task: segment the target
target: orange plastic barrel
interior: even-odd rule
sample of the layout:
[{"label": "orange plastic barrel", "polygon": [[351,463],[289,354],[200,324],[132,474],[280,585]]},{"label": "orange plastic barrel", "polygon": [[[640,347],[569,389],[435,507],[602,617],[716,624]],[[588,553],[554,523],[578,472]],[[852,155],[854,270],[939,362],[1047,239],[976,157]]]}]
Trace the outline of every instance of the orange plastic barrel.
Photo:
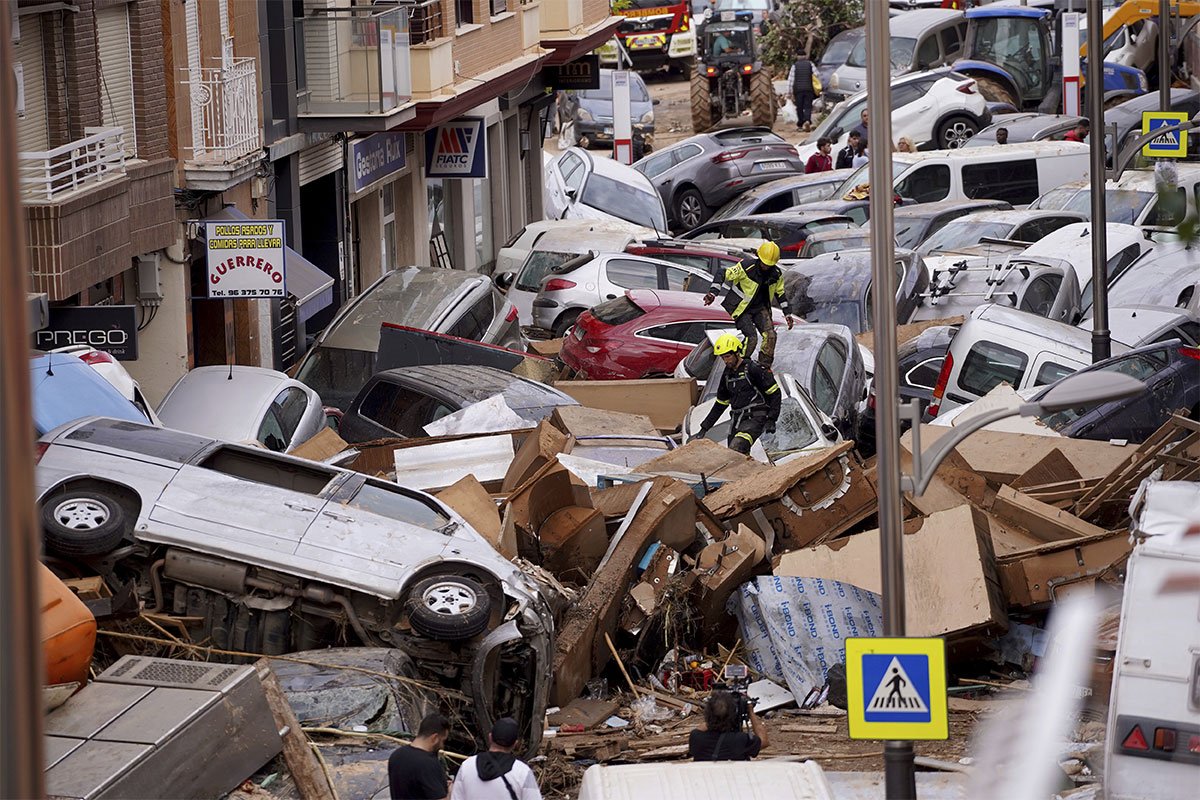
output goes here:
[{"label": "orange plastic barrel", "polygon": [[77,681],[81,687],[86,684],[96,638],[96,621],[90,610],[67,586],[44,565],[40,564],[41,627],[47,686]]}]

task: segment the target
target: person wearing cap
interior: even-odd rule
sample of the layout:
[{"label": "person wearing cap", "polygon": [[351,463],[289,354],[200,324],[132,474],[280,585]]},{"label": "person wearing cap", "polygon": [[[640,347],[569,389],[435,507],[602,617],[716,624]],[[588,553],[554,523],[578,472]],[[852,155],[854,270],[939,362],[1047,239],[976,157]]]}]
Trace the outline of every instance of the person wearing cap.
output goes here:
[{"label": "person wearing cap", "polygon": [[450,800],[541,800],[541,794],[532,769],[525,763],[517,759],[513,751],[518,741],[520,732],[518,724],[513,718],[505,717],[496,721],[489,735],[489,749],[485,752],[469,757],[461,766],[456,776]]},{"label": "person wearing cap", "polygon": [[781,409],[781,394],[778,382],[770,370],[744,357],[744,344],[735,334],[727,333],[721,335],[714,344],[714,354],[722,359],[724,366],[713,408],[701,423],[697,438],[704,438],[728,408],[731,414],[731,422],[727,444],[730,449],[743,454],[749,454],[752,445],[764,432],[769,433],[773,431]]},{"label": "person wearing cap", "polygon": [[722,305],[732,318],[736,327],[745,336],[746,356],[753,354],[761,332],[762,344],[756,361],[769,370],[773,362],[776,338],[772,316],[772,304],[777,302],[785,314],[788,328],[792,329],[794,322],[784,290],[783,272],[778,266],[781,251],[776,243],[768,241],[759,245],[756,258],[748,265],[741,261],[725,269],[719,281],[715,280],[713,286],[704,297],[704,305],[711,305],[722,285],[730,284]]},{"label": "person wearing cap", "polygon": [[445,800],[449,791],[446,773],[438,754],[445,744],[450,728],[448,720],[441,714],[433,713],[425,716],[420,723],[411,744],[399,747],[390,754],[388,762],[389,791],[391,800]]}]

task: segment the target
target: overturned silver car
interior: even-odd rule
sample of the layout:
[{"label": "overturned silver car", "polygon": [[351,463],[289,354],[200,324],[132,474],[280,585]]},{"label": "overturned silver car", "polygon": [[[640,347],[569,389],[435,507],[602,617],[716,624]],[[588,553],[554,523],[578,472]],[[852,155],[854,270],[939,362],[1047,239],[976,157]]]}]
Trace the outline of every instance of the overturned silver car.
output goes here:
[{"label": "overturned silver car", "polygon": [[195,638],[217,647],[269,655],[347,645],[398,648],[410,656],[422,678],[445,688],[444,703],[465,695],[475,706],[462,715],[483,732],[501,715],[517,718],[531,751],[539,744],[550,679],[553,619],[536,583],[498,553],[464,519],[431,496],[357,473],[266,451],[115,419],[88,417],[51,431],[38,441],[37,487],[47,564],[65,563],[101,574],[114,590],[132,580],[147,609],[184,618]]}]

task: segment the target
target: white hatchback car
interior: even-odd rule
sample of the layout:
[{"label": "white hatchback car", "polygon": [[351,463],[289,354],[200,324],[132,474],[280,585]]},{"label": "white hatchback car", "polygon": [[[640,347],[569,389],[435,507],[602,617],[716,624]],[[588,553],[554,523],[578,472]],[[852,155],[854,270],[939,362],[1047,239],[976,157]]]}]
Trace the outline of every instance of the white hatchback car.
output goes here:
[{"label": "white hatchback car", "polygon": [[[957,149],[982,128],[990,123],[991,115],[974,79],[948,69],[941,69],[904,76],[893,81],[891,89],[892,134],[897,142],[901,137],[910,137],[918,147],[925,146],[931,149]],[[826,118],[796,150],[804,162],[816,151],[818,138],[827,137],[834,141],[833,154],[847,145],[849,132],[860,124],[861,113],[867,106],[866,91],[856,94],[834,107]]]},{"label": "white hatchback car", "polygon": [[629,166],[574,146],[545,165],[545,218],[608,219],[623,220],[666,233],[668,229],[666,209],[659,194],[646,176]]}]

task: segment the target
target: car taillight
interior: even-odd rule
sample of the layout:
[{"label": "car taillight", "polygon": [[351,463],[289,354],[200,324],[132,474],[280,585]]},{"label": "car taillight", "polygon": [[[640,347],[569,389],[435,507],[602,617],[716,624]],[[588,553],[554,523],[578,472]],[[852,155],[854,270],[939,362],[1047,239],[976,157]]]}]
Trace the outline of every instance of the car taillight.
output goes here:
[{"label": "car taillight", "polygon": [[928,412],[930,417],[936,417],[939,412],[941,402],[945,392],[953,365],[953,357],[948,351],[945,357],[936,383],[933,392],[932,400],[928,406]]},{"label": "car taillight", "polygon": [[713,163],[720,163],[739,159],[744,157],[750,152],[747,148],[742,150],[732,150],[719,153],[711,158]]},{"label": "car taillight", "polygon": [[45,453],[48,449],[49,445],[48,443],[37,441],[39,442],[35,442],[35,465],[40,462]]},{"label": "car taillight", "polygon": [[80,354],[79,357],[82,361],[90,365],[94,365],[102,363],[115,363],[115,359],[108,353],[100,350],[92,350],[92,351]]},{"label": "car taillight", "polygon": [[753,64],[744,64],[742,70],[744,74],[750,74],[753,70]]},{"label": "car taillight", "polygon": [[576,284],[575,282],[561,278],[553,278],[545,282],[542,287],[543,291],[556,291],[574,288]]},{"label": "car taillight", "polygon": [[1200,360],[1200,348],[1190,347],[1185,346],[1178,349],[1179,354],[1196,360]]},{"label": "car taillight", "polygon": [[803,241],[785,245],[780,247],[780,252],[786,252],[797,253],[803,248]]},{"label": "car taillight", "polygon": [[505,318],[505,321],[510,323],[518,319],[519,313],[517,308],[514,305],[509,311]]},{"label": "car taillight", "polygon": [[973,79],[960,84],[956,87],[956,91],[966,94],[976,94],[976,88],[975,90],[976,83]]},{"label": "car taillight", "polygon": [[717,72],[716,68],[712,66],[706,66],[705,73],[708,76],[716,76]]}]

